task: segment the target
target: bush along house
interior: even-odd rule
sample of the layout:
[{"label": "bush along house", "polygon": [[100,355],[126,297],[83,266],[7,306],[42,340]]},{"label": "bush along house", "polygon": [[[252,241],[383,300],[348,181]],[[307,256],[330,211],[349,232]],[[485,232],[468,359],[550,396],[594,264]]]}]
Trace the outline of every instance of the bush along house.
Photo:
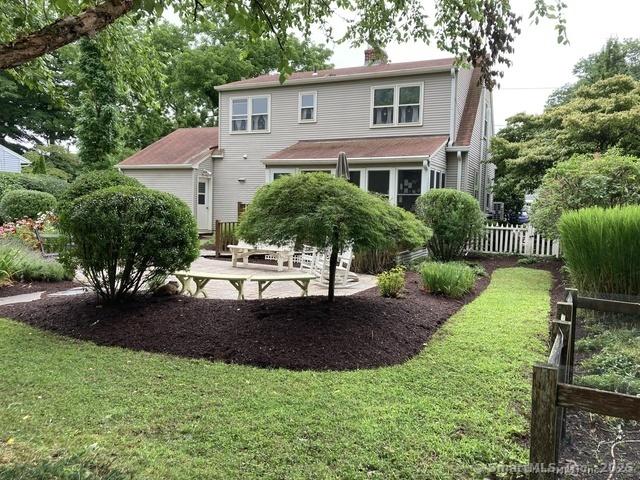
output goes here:
[{"label": "bush along house", "polygon": [[487,162],[489,141],[493,132],[492,95],[479,81],[480,70],[457,68],[452,58],[390,64],[384,55],[368,48],[365,52],[365,66],[294,73],[281,85],[278,75],[265,75],[219,86],[219,125],[217,129],[180,129],[117,165],[124,173],[136,177],[147,186],[174,193],[187,202],[196,216],[201,232],[211,231],[215,220],[233,222],[259,187],[281,176],[300,172],[323,171],[333,174],[340,151],[346,153],[350,167],[350,181],[363,189],[383,195],[393,204],[412,210],[418,196],[433,188],[452,188],[465,191],[477,198],[482,209],[488,212],[492,210],[491,186],[495,167]]}]

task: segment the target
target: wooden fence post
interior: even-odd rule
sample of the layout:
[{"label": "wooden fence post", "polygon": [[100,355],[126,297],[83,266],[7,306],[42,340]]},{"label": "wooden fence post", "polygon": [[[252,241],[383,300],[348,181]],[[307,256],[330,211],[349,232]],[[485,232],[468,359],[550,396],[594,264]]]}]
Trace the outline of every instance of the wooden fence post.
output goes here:
[{"label": "wooden fence post", "polygon": [[575,350],[576,333],[577,323],[577,309],[578,293],[577,289],[566,289],[567,298],[567,302],[572,307],[566,313],[570,315],[569,321],[571,322],[571,335],[569,339],[568,363],[569,369],[567,383],[572,384],[574,376]]},{"label": "wooden fence post", "polygon": [[555,464],[557,460],[557,413],[556,409],[558,374],[558,368],[548,364],[540,364],[533,367],[532,394],[531,429],[530,448],[530,463],[532,470],[529,480],[555,480],[555,472],[548,471],[551,464]]}]

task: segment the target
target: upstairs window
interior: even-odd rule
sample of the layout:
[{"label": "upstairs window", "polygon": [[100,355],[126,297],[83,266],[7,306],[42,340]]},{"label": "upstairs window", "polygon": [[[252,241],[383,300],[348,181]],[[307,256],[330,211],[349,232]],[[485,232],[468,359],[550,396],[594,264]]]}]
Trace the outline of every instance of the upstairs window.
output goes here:
[{"label": "upstairs window", "polygon": [[317,92],[301,92],[299,96],[299,123],[311,123],[316,121],[317,101]]},{"label": "upstairs window", "polygon": [[231,132],[259,132],[268,133],[270,128],[270,96],[255,96],[253,97],[231,98]]},{"label": "upstairs window", "polygon": [[388,126],[399,126],[420,125],[422,122],[422,108],[423,84],[404,84],[391,86],[377,87],[372,87],[372,106],[371,127]]}]

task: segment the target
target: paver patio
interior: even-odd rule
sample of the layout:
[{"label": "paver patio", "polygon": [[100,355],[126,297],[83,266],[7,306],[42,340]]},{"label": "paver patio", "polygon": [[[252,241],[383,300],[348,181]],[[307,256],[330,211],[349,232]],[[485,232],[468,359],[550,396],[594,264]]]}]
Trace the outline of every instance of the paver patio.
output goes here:
[{"label": "paver patio", "polygon": [[[233,274],[286,276],[294,272],[301,272],[296,268],[278,273],[277,266],[252,263],[247,267],[239,262],[237,267],[232,267],[231,261],[218,260],[200,257],[193,262],[189,270],[199,272]],[[238,294],[236,289],[227,281],[210,281],[204,289],[209,299],[237,299]],[[301,289],[293,282],[275,282],[263,293],[263,298],[273,298],[296,297],[301,296]],[[360,281],[345,288],[336,288],[336,295],[351,295],[375,286],[376,282],[375,276],[363,274],[359,274]],[[258,299],[258,287],[256,283],[250,281],[245,283],[244,292],[246,299]],[[312,281],[309,287],[309,295],[326,295],[328,290],[317,282]]]}]

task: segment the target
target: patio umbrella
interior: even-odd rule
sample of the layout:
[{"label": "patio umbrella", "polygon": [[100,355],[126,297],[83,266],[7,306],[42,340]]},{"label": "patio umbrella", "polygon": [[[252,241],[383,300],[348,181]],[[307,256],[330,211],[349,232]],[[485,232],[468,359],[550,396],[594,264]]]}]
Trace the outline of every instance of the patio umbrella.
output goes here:
[{"label": "patio umbrella", "polygon": [[338,159],[336,167],[336,176],[344,178],[348,180],[349,178],[349,167],[347,157],[345,152],[339,152]]}]

